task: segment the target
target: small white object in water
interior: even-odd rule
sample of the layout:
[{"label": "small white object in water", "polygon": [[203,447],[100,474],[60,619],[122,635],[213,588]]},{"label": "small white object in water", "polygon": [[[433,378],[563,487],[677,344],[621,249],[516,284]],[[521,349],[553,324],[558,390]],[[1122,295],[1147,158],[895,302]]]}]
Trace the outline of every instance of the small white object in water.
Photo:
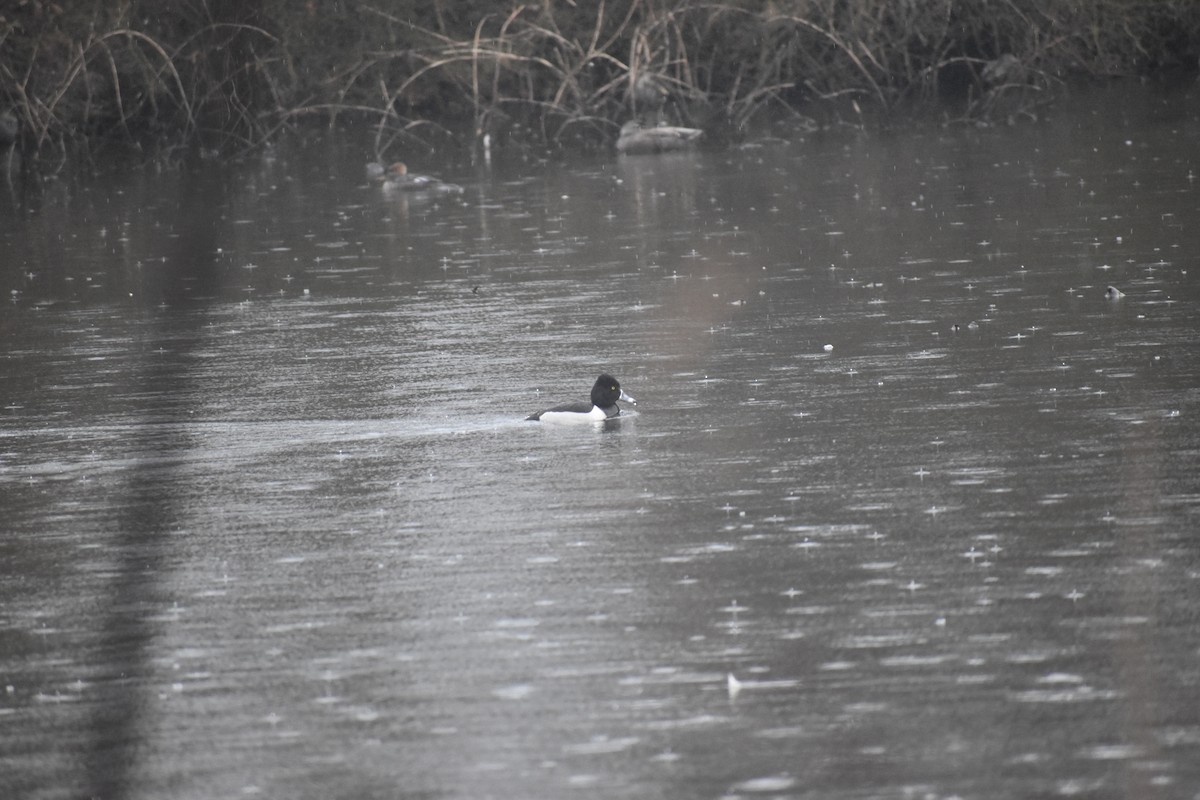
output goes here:
[{"label": "small white object in water", "polygon": [[825,344],[822,349],[826,352],[832,352],[834,348],[832,344]]},{"label": "small white object in water", "polygon": [[727,688],[729,696],[731,699],[735,698],[740,692],[743,684],[731,673],[727,673]]},{"label": "small white object in water", "polygon": [[1107,287],[1105,294],[1106,299],[1113,300],[1118,300],[1124,297],[1124,293],[1111,285]]},{"label": "small white object in water", "polygon": [[782,792],[792,789],[797,781],[791,776],[785,775],[771,776],[749,779],[734,786],[735,791],[751,793],[771,793]]}]

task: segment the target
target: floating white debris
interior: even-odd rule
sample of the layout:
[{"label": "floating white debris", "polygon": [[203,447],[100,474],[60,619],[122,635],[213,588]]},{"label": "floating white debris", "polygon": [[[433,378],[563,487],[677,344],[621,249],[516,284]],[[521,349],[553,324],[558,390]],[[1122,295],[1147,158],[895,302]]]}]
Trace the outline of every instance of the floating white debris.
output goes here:
[{"label": "floating white debris", "polygon": [[744,690],[775,690],[796,688],[799,684],[799,680],[794,679],[751,680],[743,681],[738,679],[731,673],[727,673],[727,689],[730,699],[734,699]]},{"label": "floating white debris", "polygon": [[1079,675],[1068,673],[1054,672],[1056,673],[1049,673],[1039,678],[1037,682],[1043,684],[1072,684],[1077,685],[1083,683],[1083,678]]},{"label": "floating white debris", "polygon": [[586,742],[564,745],[562,749],[564,753],[575,755],[600,755],[618,753],[631,748],[639,742],[639,737],[630,737],[610,738],[606,736],[598,736]]},{"label": "floating white debris", "polygon": [[750,779],[737,784],[733,787],[735,791],[750,792],[774,792],[787,791],[795,786],[796,780],[788,775],[778,775]]},{"label": "floating white debris", "polygon": [[1106,299],[1111,300],[1118,300],[1124,297],[1124,293],[1111,285],[1107,287],[1105,294]]},{"label": "floating white debris", "polygon": [[527,698],[534,693],[534,686],[527,684],[516,684],[511,686],[501,687],[493,690],[492,694],[500,699],[511,700],[522,700]]},{"label": "floating white debris", "polygon": [[1085,758],[1104,761],[1119,760],[1124,760],[1143,757],[1145,752],[1143,747],[1131,744],[1116,744],[1112,745],[1100,745],[1083,750],[1080,755]]}]

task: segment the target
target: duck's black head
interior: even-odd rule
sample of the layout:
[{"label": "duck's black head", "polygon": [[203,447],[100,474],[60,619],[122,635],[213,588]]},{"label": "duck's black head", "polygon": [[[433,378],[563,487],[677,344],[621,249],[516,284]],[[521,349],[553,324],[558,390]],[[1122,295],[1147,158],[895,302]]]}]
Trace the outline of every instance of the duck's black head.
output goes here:
[{"label": "duck's black head", "polygon": [[619,381],[609,374],[601,374],[593,386],[591,392],[591,401],[594,406],[604,409],[614,408],[619,400],[634,404],[637,401],[622,390]]}]

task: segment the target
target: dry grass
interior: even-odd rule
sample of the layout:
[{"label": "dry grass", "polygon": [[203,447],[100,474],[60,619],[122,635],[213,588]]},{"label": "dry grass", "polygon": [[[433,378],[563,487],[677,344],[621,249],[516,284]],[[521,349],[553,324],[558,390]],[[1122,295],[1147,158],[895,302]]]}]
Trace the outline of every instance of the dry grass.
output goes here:
[{"label": "dry grass", "polygon": [[[224,149],[257,146],[282,128],[315,119],[333,125],[346,118],[371,120],[379,155],[401,144],[476,136],[556,142],[605,142],[632,113],[737,134],[780,113],[802,122],[817,114],[851,119],[926,102],[942,103],[948,118],[969,121],[1031,117],[1071,75],[1148,74],[1180,63],[1194,69],[1200,46],[1200,4],[1190,0],[778,0],[611,0],[497,4],[480,0],[328,0],[304,3],[287,0],[198,0],[163,5],[153,0],[97,1],[66,5],[30,0],[0,14],[0,111],[10,107],[19,117],[23,152],[61,163],[73,145],[118,142],[167,149],[200,145]],[[984,79],[986,66],[1009,53],[1021,66],[1000,80]]]}]

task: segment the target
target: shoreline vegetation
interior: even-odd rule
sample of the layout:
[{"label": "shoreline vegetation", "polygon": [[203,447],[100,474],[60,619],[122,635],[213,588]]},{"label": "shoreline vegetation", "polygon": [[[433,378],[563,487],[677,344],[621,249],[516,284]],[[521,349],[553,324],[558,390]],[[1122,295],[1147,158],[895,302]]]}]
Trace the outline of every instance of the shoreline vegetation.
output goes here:
[{"label": "shoreline vegetation", "polygon": [[798,133],[836,124],[879,125],[907,110],[934,107],[945,122],[987,125],[1035,119],[1071,81],[1124,76],[1195,79],[1200,51],[1200,3],[1188,0],[547,0],[543,3],[483,0],[99,0],[13,0],[0,9],[0,152],[39,173],[60,171],[72,158],[120,150],[166,159],[249,151],[304,126],[370,125],[377,156],[412,146],[469,148],[479,143],[611,148],[623,123],[631,119],[701,128],[715,141],[738,141],[773,119]]}]

